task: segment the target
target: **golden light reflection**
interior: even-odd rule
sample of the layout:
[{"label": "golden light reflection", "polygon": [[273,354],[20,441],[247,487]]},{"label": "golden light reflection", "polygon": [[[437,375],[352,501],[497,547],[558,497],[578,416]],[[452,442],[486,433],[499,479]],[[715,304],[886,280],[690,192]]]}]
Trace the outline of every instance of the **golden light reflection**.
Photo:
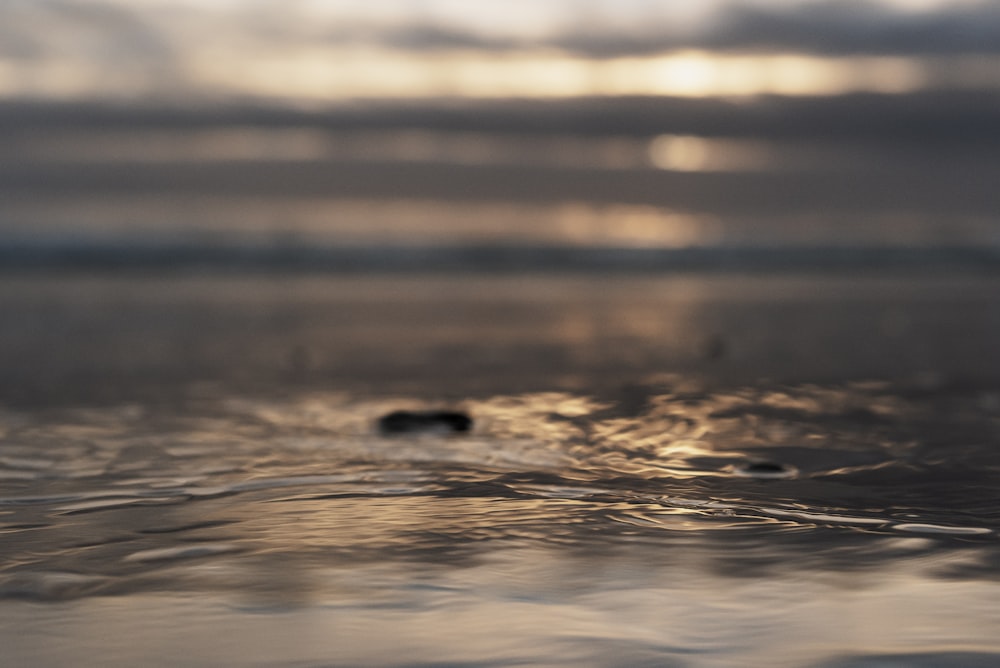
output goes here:
[{"label": "golden light reflection", "polygon": [[[480,98],[552,98],[582,96],[643,95],[684,97],[778,95],[835,95],[853,92],[903,93],[919,89],[927,83],[921,61],[898,57],[828,57],[798,54],[724,55],[701,52],[675,52],[650,56],[607,59],[585,59],[555,52],[519,53],[497,55],[474,52],[446,52],[419,54],[375,50],[362,52],[315,48],[277,53],[236,62],[219,54],[196,60],[194,74],[203,84],[222,88],[250,86],[256,94],[304,99],[447,97]],[[988,69],[995,74],[1000,68],[1000,61]]]},{"label": "golden light reflection", "polygon": [[712,139],[694,136],[665,134],[654,138],[649,144],[649,157],[652,165],[661,169],[676,171],[745,171],[765,169],[774,163],[772,152],[764,142],[748,140]]},{"label": "golden light reflection", "polygon": [[640,247],[685,247],[712,243],[718,240],[718,229],[709,217],[672,211],[650,206],[616,205],[600,207],[579,203],[570,203],[559,208],[557,215],[557,224],[564,238],[577,245],[602,245]]},{"label": "golden light reflection", "polygon": [[[803,555],[789,555],[782,569],[747,578],[747,569],[730,567],[731,578],[711,570],[722,547],[671,543],[669,548],[635,542],[620,550],[592,556],[561,549],[491,544],[493,553],[477,562],[441,568],[382,559],[344,563],[333,560],[293,561],[286,548],[272,560],[212,561],[158,574],[160,579],[200,585],[197,595],[183,588],[88,598],[64,605],[6,605],[2,611],[4,652],[12,665],[75,665],[81,656],[102,656],[102,664],[113,668],[162,662],[165,651],[202,665],[316,665],[318,660],[335,665],[395,665],[403,655],[414,665],[558,665],[552,657],[570,656],[562,665],[677,665],[676,655],[696,655],[706,663],[725,664],[737,643],[742,665],[848,665],[837,649],[849,646],[859,656],[854,665],[928,665],[928,658],[988,665],[1000,649],[995,633],[1000,585],[990,580],[963,580],[935,575],[926,559],[899,560],[890,567],[839,571],[797,570],[796,565],[817,566]],[[938,571],[963,564],[958,552],[933,555]],[[289,606],[278,587],[301,590],[303,598]],[[60,632],[44,640],[37,629],[46,623]],[[289,519],[292,526],[319,514],[314,511]]]},{"label": "golden light reflection", "polygon": [[489,52],[460,50],[413,52],[374,47],[314,46],[263,49],[251,52],[221,46],[196,48],[182,55],[183,67],[168,80],[141,70],[142,65],[109,69],[103,64],[52,57],[42,61],[0,60],[0,97],[82,98],[182,94],[189,99],[216,99],[234,95],[308,104],[329,104],[357,99],[464,98],[476,99],[638,95],[687,97],[780,95],[793,96],[829,96],[859,92],[899,94],[928,89],[1000,89],[1000,58],[981,56],[904,57],[896,56],[828,56],[792,53],[740,54],[684,51],[620,58],[586,58],[554,50]]},{"label": "golden light reflection", "polygon": [[650,148],[650,156],[654,165],[661,168],[682,171],[700,171],[706,167],[709,155],[707,142],[697,137],[687,136],[663,135],[652,141]]},{"label": "golden light reflection", "polygon": [[547,135],[543,137],[502,133],[440,131],[401,128],[367,131],[341,131],[310,127],[268,127],[249,125],[234,125],[227,128],[138,130],[121,129],[109,130],[23,132],[5,144],[9,154],[29,162],[52,161],[67,163],[124,161],[141,163],[235,161],[290,161],[431,162],[447,164],[507,165],[514,164],[562,168],[635,169],[650,166],[646,140],[640,137]]},{"label": "golden light reflection", "polygon": [[[224,128],[171,130],[53,131],[21,134],[7,145],[9,153],[29,162],[52,161],[64,163],[111,162],[165,163],[170,162],[294,161],[424,162],[445,164],[522,165],[568,169],[644,169],[649,167],[677,171],[754,171],[774,168],[781,160],[808,163],[811,156],[798,154],[787,143],[665,134],[651,138],[608,136],[525,136],[501,133],[433,131],[401,128],[375,131],[337,131],[311,127],[266,128],[248,125]],[[828,153],[811,159],[813,163],[831,158]]]},{"label": "golden light reflection", "polygon": [[[289,242],[325,246],[345,246],[387,243],[444,246],[470,244],[551,245],[585,247],[676,248],[707,246],[721,242],[727,233],[723,222],[715,217],[653,206],[622,204],[598,205],[575,201],[547,204],[487,202],[459,203],[445,201],[402,199],[290,199],[203,197],[194,202],[140,196],[90,201],[73,199],[52,202],[10,201],[0,228],[8,237],[58,237],[72,234],[79,238],[183,239],[267,243]],[[175,223],[182,215],[186,226]]]}]

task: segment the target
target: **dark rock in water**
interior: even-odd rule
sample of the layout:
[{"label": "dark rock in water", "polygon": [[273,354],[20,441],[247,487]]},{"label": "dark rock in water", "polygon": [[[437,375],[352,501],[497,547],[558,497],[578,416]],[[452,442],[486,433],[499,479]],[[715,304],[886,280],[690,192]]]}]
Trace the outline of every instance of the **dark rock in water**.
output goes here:
[{"label": "dark rock in water", "polygon": [[473,422],[467,414],[455,411],[440,411],[436,410],[422,411],[410,411],[400,410],[388,414],[379,419],[378,428],[384,434],[456,433],[470,432]]},{"label": "dark rock in water", "polygon": [[746,477],[750,477],[764,479],[779,479],[795,477],[798,472],[795,467],[777,462],[764,460],[759,460],[746,463],[738,467],[735,472],[739,475]]},{"label": "dark rock in water", "polygon": [[785,471],[786,467],[780,463],[767,461],[749,463],[743,467],[745,471],[752,473],[780,473]]}]

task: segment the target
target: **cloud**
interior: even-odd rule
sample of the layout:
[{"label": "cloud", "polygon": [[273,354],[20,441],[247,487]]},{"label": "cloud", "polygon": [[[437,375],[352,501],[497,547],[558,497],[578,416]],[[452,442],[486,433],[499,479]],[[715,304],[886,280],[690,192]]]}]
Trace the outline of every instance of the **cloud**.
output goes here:
[{"label": "cloud", "polygon": [[167,61],[175,55],[174,48],[158,26],[140,12],[110,3],[84,3],[67,0],[34,0],[30,2],[16,0],[0,4],[0,57],[12,60],[39,60],[62,57],[70,57],[90,61],[101,61],[113,65],[129,60]]},{"label": "cloud", "polygon": [[691,22],[677,21],[678,17],[660,16],[651,10],[634,14],[632,20],[610,25],[605,21],[577,21],[551,38],[551,46],[594,57],[619,56],[684,49],[739,51],[776,51],[826,54],[921,55],[950,55],[1000,52],[1000,4],[987,2],[958,4],[919,11],[905,10],[891,4],[848,2],[836,0],[767,4],[756,2],[731,0],[712,7],[712,11]]},{"label": "cloud", "polygon": [[763,49],[814,52],[832,54],[853,53],[920,55],[943,54],[992,53],[1000,52],[1000,6],[995,3],[979,3],[919,12],[902,10],[886,5],[828,0],[822,0],[791,8],[768,8],[742,3],[732,3],[703,41],[702,46],[714,49]]},{"label": "cloud", "polygon": [[532,48],[555,48],[590,57],[611,57],[683,49],[738,51],[777,51],[827,54],[940,55],[1000,53],[1000,4],[992,2],[970,2],[933,5],[917,11],[897,2],[849,2],[842,0],[807,0],[799,2],[765,2],[761,0],[703,0],[698,10],[679,11],[674,5],[634,2],[613,5],[600,2],[563,2],[561,20],[549,13],[530,28],[522,12],[512,21],[495,20],[497,13],[479,16],[471,12],[463,16],[435,13],[411,13],[406,20],[387,23],[381,28],[369,21],[354,27],[348,17],[341,17],[336,29],[326,34],[327,39],[342,44],[365,43],[410,50],[434,50],[455,48],[498,51]]},{"label": "cloud", "polygon": [[[0,97],[64,97],[76,99],[121,96],[206,96],[213,99],[239,92],[270,97],[291,89],[285,83],[306,80],[334,96],[341,85],[335,76],[338,64],[376,63],[379,50],[402,63],[413,54],[447,51],[479,54],[488,58],[519,52],[558,51],[595,59],[685,50],[732,52],[810,53],[833,56],[866,54],[915,56],[1000,54],[1000,3],[923,0],[920,11],[900,0],[858,2],[843,0],[706,0],[696,3],[670,3],[641,0],[482,0],[474,4],[448,0],[399,0],[359,3],[354,0],[292,0],[280,4],[261,2],[170,2],[159,0],[0,0]],[[966,88],[979,86],[981,81],[1000,81],[995,60],[985,60]],[[405,67],[397,67],[394,76],[412,79]],[[370,80],[386,76],[384,71],[363,75]]]},{"label": "cloud", "polygon": [[185,53],[212,45],[220,49],[270,49],[297,48],[311,44],[362,45],[420,51],[455,49],[501,51],[529,48],[556,48],[595,58],[681,49],[787,51],[833,54],[955,54],[1000,52],[1000,2],[939,3],[917,12],[898,2],[852,2],[841,0],[770,1],[766,0],[704,0],[698,3],[657,3],[640,0],[557,0],[541,8],[535,3],[504,3],[488,0],[472,5],[434,0],[409,0],[371,7],[345,2],[312,3],[301,1],[276,6],[265,3],[168,5],[107,0],[83,3],[76,0],[16,0],[0,3],[0,57],[8,59],[44,58],[57,54],[113,62],[137,58],[148,60],[184,59]]}]

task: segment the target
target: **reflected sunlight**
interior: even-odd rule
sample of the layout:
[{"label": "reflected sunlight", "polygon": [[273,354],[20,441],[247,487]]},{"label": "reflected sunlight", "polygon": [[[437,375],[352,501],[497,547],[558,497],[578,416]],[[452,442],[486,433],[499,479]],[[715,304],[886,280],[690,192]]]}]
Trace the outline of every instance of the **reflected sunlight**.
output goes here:
[{"label": "reflected sunlight", "polygon": [[[713,246],[734,235],[716,216],[654,206],[630,204],[597,204],[581,201],[550,203],[455,202],[409,199],[373,199],[303,198],[284,200],[256,198],[199,197],[197,201],[179,202],[153,196],[132,196],[94,201],[79,197],[47,202],[11,201],[0,219],[0,232],[8,239],[39,243],[72,239],[78,244],[92,244],[111,239],[128,239],[135,244],[228,242],[238,246],[251,245],[321,248],[375,246],[388,243],[399,246],[452,247],[488,245],[593,248],[685,248]],[[185,224],[175,222],[183,215]]]},{"label": "reflected sunlight", "polygon": [[[922,90],[1000,88],[1000,58],[993,56],[902,57],[896,56],[829,56],[794,54],[741,54],[682,51],[635,57],[587,58],[554,51],[481,52],[460,50],[412,52],[378,48],[345,48],[337,46],[311,46],[243,52],[205,46],[184,54],[184,76],[169,82],[174,89],[196,99],[221,99],[237,95],[305,104],[329,104],[356,99],[491,98],[553,98],[632,95],[689,97],[777,95],[796,96],[830,96],[860,92],[900,94]],[[66,100],[100,97],[131,97],[160,94],[164,81],[138,72],[112,68],[103,63],[52,58],[26,62],[0,58],[0,98],[35,97]]]},{"label": "reflected sunlight", "polygon": [[595,169],[610,170],[655,168],[676,171],[756,171],[779,168],[783,164],[799,169],[833,161],[837,156],[813,148],[813,156],[785,143],[666,134],[647,139],[640,137],[551,135],[542,137],[501,133],[440,131],[404,128],[372,131],[342,131],[311,127],[273,128],[249,125],[222,128],[142,130],[118,129],[114,130],[25,132],[7,143],[8,154],[29,162],[52,162],[68,164],[130,162],[134,163],[288,161],[404,162],[470,165],[519,165],[566,169]]},{"label": "reflected sunlight", "polygon": [[772,162],[772,157],[767,145],[763,142],[748,140],[735,140],[709,139],[701,137],[665,134],[654,138],[649,144],[649,155],[651,163],[657,168],[675,171],[708,171],[757,170],[767,168]]},{"label": "reflected sunlight", "polygon": [[[930,81],[926,61],[896,57],[829,57],[786,54],[743,55],[679,52],[630,58],[588,59],[552,52],[487,54],[472,52],[407,53],[387,51],[348,51],[311,49],[237,61],[214,56],[195,60],[194,71],[200,88],[315,101],[361,98],[412,98],[421,97],[500,98],[508,97],[551,98],[582,96],[640,95],[684,97],[778,95],[837,95],[855,92],[904,93],[947,82]],[[962,79],[949,84],[973,87],[998,82],[1000,60],[991,59]]]}]

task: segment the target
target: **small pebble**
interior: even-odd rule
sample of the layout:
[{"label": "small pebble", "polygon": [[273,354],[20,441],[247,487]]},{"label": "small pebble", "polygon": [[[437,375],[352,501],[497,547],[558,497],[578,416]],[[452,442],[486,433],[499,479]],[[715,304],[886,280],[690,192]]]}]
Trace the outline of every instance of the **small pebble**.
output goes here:
[{"label": "small pebble", "polygon": [[463,413],[455,411],[410,411],[400,410],[388,414],[379,419],[378,426],[380,432],[386,435],[432,433],[463,433],[471,430],[473,422],[469,416]]},{"label": "small pebble", "polygon": [[763,460],[759,460],[746,463],[736,468],[735,473],[740,476],[764,479],[780,479],[793,477],[798,473],[794,467],[777,462]]}]

